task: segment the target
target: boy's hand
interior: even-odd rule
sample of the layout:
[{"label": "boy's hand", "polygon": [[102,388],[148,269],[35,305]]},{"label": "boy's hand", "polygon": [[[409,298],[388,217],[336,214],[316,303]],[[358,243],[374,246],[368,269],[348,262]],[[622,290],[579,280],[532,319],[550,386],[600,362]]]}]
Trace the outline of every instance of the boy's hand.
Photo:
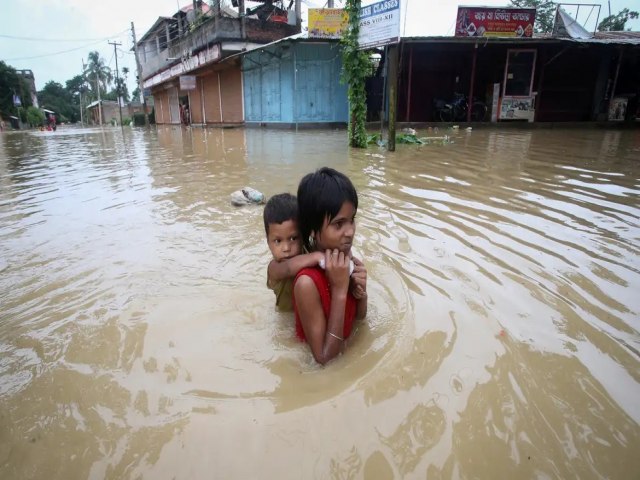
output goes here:
[{"label": "boy's hand", "polygon": [[350,257],[337,249],[331,250],[327,249],[325,253],[325,259],[326,273],[332,290],[336,289],[337,290],[347,292],[350,280],[349,273],[349,265]]},{"label": "boy's hand", "polygon": [[367,273],[365,265],[361,261],[354,257],[352,259],[355,265],[353,273],[351,276],[351,291],[353,296],[358,300],[362,299],[367,297]]}]

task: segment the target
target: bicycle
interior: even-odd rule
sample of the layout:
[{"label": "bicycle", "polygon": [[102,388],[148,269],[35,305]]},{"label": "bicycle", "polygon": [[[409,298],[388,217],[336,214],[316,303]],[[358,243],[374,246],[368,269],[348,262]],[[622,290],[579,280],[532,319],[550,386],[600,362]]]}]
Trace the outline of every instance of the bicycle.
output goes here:
[{"label": "bicycle", "polygon": [[[459,93],[454,93],[454,99],[449,102],[439,99],[434,100],[435,109],[439,117],[442,122],[466,121],[469,107],[468,101],[466,95]],[[482,102],[478,100],[473,100],[471,107],[471,120],[476,122],[484,120],[487,112],[487,106]]]}]

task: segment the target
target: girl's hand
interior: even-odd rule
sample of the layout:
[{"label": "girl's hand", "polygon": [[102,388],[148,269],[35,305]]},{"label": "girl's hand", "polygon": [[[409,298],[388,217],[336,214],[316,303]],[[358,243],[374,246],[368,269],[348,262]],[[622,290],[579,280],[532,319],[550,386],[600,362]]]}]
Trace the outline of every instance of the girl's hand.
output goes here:
[{"label": "girl's hand", "polygon": [[367,297],[367,273],[365,265],[361,261],[354,257],[352,259],[355,265],[354,270],[351,276],[351,291],[354,297],[358,300],[362,299]]},{"label": "girl's hand", "polygon": [[325,253],[325,259],[326,273],[332,290],[337,290],[346,293],[349,286],[349,265],[350,257],[337,249],[331,250],[327,249]]}]

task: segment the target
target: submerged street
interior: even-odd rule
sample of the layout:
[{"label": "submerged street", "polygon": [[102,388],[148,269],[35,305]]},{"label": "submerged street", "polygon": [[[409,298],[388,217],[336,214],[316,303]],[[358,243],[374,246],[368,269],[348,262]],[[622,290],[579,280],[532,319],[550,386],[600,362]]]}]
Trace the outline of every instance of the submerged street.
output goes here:
[{"label": "submerged street", "polygon": [[[523,478],[628,478],[640,469],[640,162],[639,130],[554,129],[446,131],[453,141],[446,145],[399,145],[394,153],[372,146],[365,150],[348,149],[345,130],[284,131],[263,129],[211,129],[174,127],[85,129],[61,126],[56,132],[4,132],[0,138],[0,478]],[[350,176],[360,197],[354,249],[368,266],[369,312],[343,356],[321,369],[305,346],[295,340],[293,316],[274,311],[274,294],[265,287],[268,253],[260,206],[233,207],[228,195],[246,185],[270,195],[296,190],[300,177],[326,164]]]}]

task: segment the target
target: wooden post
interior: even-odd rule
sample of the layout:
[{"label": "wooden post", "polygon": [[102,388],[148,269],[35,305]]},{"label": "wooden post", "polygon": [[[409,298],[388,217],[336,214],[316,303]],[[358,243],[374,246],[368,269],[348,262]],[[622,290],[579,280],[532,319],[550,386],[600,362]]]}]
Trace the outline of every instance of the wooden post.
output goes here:
[{"label": "wooden post", "polygon": [[410,46],[409,51],[409,60],[408,81],[408,85],[406,115],[406,121],[410,123],[411,100],[412,75],[413,51],[413,46]]},{"label": "wooden post", "polygon": [[388,151],[395,151],[396,129],[397,103],[398,68],[398,45],[390,45],[388,50],[389,56],[388,60],[389,64],[388,76],[389,88],[388,98],[389,104]]},{"label": "wooden post", "polygon": [[466,121],[469,122],[471,121],[471,117],[473,101],[474,89],[475,78],[477,57],[478,44],[477,41],[474,46],[472,65],[470,83],[470,87],[469,94],[467,102],[468,104],[467,113],[467,117]]}]

